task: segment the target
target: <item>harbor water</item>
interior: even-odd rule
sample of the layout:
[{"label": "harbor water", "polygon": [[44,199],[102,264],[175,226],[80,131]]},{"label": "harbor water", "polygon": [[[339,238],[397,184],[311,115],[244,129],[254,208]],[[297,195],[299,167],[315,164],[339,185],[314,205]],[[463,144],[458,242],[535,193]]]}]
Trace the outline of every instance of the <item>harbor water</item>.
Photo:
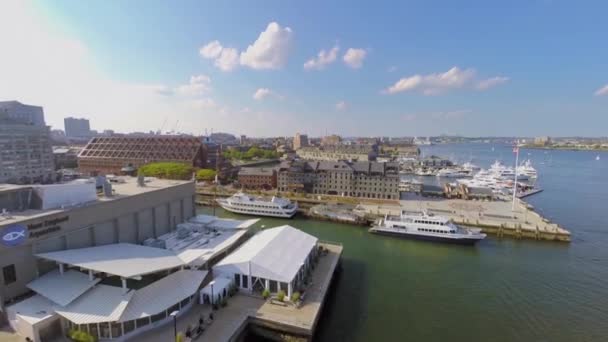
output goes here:
[{"label": "harbor water", "polygon": [[[494,238],[490,236],[474,247],[456,246],[405,240],[369,234],[364,227],[311,220],[299,217],[289,220],[264,218],[257,225],[268,227],[289,224],[325,240],[341,242],[344,246],[342,268],[323,313],[315,340],[323,341],[608,341],[608,209],[608,153],[601,154],[601,160],[595,160],[596,152],[521,150],[520,158],[530,158],[539,172],[539,184],[545,191],[526,199],[541,213],[572,232],[571,244]],[[485,144],[423,146],[424,155],[436,154],[465,162],[470,160],[482,167],[488,167],[496,158],[512,165],[514,157],[510,147]],[[226,217],[242,217],[218,209],[217,214]],[[211,208],[200,208],[208,214]]]}]

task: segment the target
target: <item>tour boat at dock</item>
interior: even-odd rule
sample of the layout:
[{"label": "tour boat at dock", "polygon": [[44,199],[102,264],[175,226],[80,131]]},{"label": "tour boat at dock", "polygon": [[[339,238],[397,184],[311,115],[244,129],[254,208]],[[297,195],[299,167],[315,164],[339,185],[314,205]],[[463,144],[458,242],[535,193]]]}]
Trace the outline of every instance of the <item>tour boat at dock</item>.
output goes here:
[{"label": "tour boat at dock", "polygon": [[372,233],[395,236],[412,239],[451,243],[468,245],[472,245],[485,238],[487,234],[481,233],[480,229],[465,228],[457,225],[447,218],[440,216],[436,216],[425,212],[419,213],[408,213],[403,210],[400,216],[387,216],[379,220],[378,224],[368,230]]},{"label": "tour boat at dock", "polygon": [[291,218],[296,214],[298,207],[297,203],[293,203],[287,199],[277,197],[273,197],[269,200],[263,198],[253,197],[243,193],[237,193],[230,197],[216,200],[222,208],[228,211],[240,214],[285,218]]}]

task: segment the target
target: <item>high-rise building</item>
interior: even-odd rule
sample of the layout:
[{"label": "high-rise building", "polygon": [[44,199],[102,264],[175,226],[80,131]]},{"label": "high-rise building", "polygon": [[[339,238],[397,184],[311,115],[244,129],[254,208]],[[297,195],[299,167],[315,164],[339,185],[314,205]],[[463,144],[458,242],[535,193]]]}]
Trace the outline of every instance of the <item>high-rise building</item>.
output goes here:
[{"label": "high-rise building", "polygon": [[0,101],[0,119],[2,117],[26,124],[29,124],[37,126],[46,126],[44,118],[43,107],[23,104],[17,101]]},{"label": "high-rise building", "polygon": [[0,183],[17,183],[52,182],[54,178],[54,165],[49,126],[45,126],[43,107],[25,105],[15,101],[0,102]]},{"label": "high-rise building", "polygon": [[305,134],[296,133],[295,138],[294,136],[293,149],[295,150],[299,149],[303,147],[309,146],[308,136]]},{"label": "high-rise building", "polygon": [[91,135],[90,124],[88,119],[80,118],[69,117],[64,119],[64,123],[65,133],[67,137],[71,138],[75,138],[90,137]]}]

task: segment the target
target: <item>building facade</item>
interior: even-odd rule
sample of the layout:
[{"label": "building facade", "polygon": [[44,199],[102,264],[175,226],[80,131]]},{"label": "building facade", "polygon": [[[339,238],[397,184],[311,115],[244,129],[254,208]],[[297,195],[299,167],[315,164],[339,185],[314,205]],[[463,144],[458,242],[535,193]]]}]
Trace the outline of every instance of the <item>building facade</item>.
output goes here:
[{"label": "building facade", "polygon": [[[193,182],[180,181],[152,180],[143,187],[136,186],[134,177],[114,186],[114,196],[104,197],[82,204],[67,206],[63,203],[57,207],[54,197],[61,196],[62,188],[54,189],[63,185],[35,186],[14,186],[0,191],[0,205],[11,213],[0,217],[0,232],[4,238],[0,242],[0,306],[18,299],[31,291],[25,286],[39,275],[57,266],[53,263],[45,263],[35,258],[34,254],[123,242],[139,244],[150,237],[157,237],[174,229],[176,225],[192,217],[195,212],[194,202],[195,190]],[[79,189],[69,189],[73,192]]]},{"label": "building facade", "polygon": [[87,174],[120,174],[123,168],[128,167],[136,169],[143,165],[154,162],[176,162],[185,163],[197,167],[205,167],[207,163],[207,154],[199,138],[187,136],[153,136],[124,136],[98,137],[92,138],[78,156],[78,166],[81,172]]},{"label": "building facade", "polygon": [[283,163],[279,169],[278,178],[278,191],[301,192],[317,194],[335,195],[366,198],[399,200],[399,167],[398,163],[352,162],[340,161],[336,162],[322,161],[297,161]]},{"label": "building facade", "polygon": [[41,107],[24,105],[15,101],[0,102],[0,183],[18,183],[51,182],[55,179],[52,147],[49,127],[44,125],[44,117]]},{"label": "building facade", "polygon": [[3,117],[14,120],[21,123],[35,126],[42,127],[46,126],[44,116],[43,107],[23,104],[17,101],[0,101],[0,118]]},{"label": "building facade", "polygon": [[238,181],[241,186],[245,189],[259,189],[268,190],[273,189],[277,187],[277,173],[276,169],[272,168],[267,168],[261,167],[259,168],[253,167],[249,168],[241,168],[238,174]]},{"label": "building facade", "polygon": [[324,136],[321,140],[321,145],[324,146],[332,146],[340,144],[342,142],[342,138],[340,136],[333,134],[335,135]]},{"label": "building facade", "polygon": [[301,148],[295,151],[299,158],[307,160],[328,161],[338,161],[342,160],[349,161],[373,161],[377,156],[377,145],[362,145],[356,144],[354,145],[336,145],[317,147],[311,147]]},{"label": "building facade", "polygon": [[80,118],[69,117],[64,119],[64,125],[65,133],[68,138],[89,137],[91,136],[90,124],[88,119]]},{"label": "building facade", "polygon": [[296,150],[300,149],[300,148],[309,146],[308,136],[305,134],[296,133],[293,144],[293,149]]}]

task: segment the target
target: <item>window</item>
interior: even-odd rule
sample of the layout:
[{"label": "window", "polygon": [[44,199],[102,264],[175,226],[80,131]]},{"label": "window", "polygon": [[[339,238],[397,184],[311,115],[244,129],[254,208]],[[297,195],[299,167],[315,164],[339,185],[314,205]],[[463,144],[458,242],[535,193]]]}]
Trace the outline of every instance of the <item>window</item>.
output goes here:
[{"label": "window", "polygon": [[15,266],[16,265],[13,264],[3,267],[3,271],[4,285],[8,285],[13,283],[16,282],[16,271]]}]

